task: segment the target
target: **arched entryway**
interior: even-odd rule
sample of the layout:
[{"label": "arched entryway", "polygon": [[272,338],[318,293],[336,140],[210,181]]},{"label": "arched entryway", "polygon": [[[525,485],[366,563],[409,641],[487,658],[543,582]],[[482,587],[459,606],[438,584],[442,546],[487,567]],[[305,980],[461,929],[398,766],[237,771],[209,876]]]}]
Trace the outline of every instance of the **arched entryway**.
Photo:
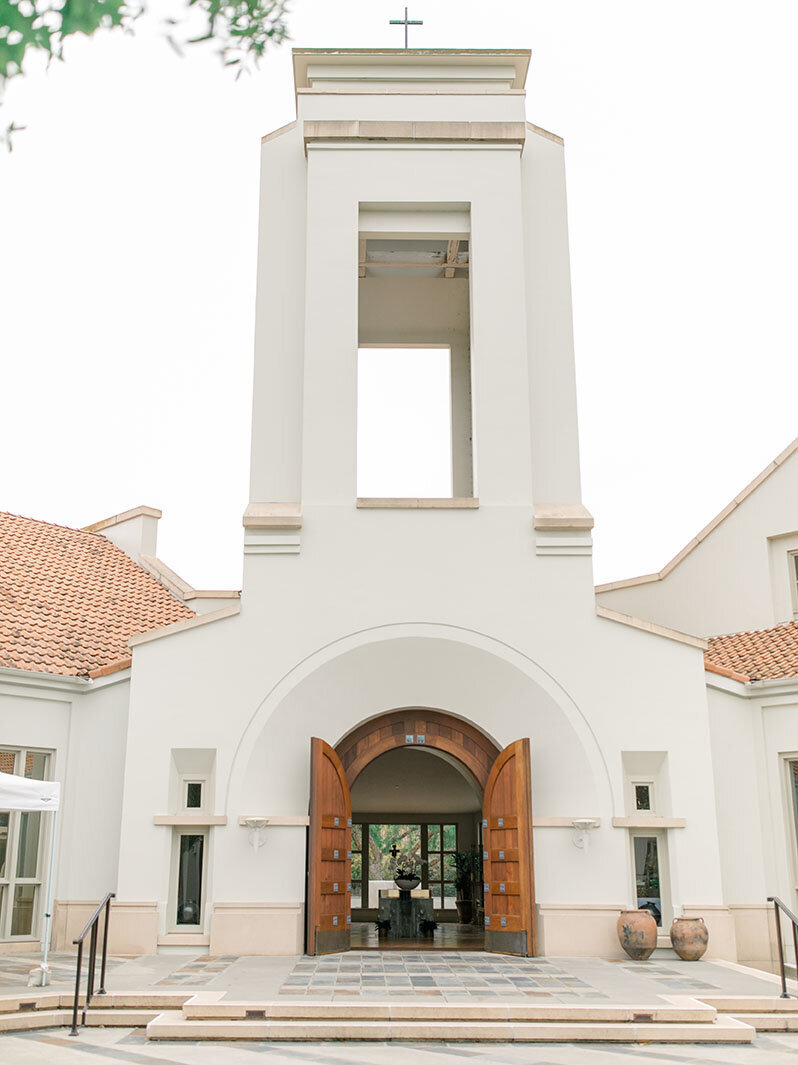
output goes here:
[{"label": "arched entryway", "polygon": [[[312,740],[307,950],[310,954],[348,949],[353,928],[357,948],[374,944],[374,923],[391,882],[397,858],[410,860],[419,876],[429,918],[442,924],[427,945],[451,949],[469,942],[485,949],[518,954],[535,954],[536,947],[532,853],[529,740],[520,740],[503,750],[471,723],[436,709],[404,708],[365,721],[341,739],[334,748],[319,739]],[[478,920],[477,927],[467,922],[460,931],[446,927],[457,919],[454,870],[458,860],[467,863],[472,861],[472,908]],[[402,947],[390,932],[393,947]]]},{"label": "arched entryway", "polygon": [[422,747],[444,752],[459,760],[484,790],[491,768],[501,749],[475,726],[452,715],[433,710],[408,708],[381,715],[361,724],[341,740],[334,748],[343,766],[350,788],[363,769],[383,753],[402,747]]}]

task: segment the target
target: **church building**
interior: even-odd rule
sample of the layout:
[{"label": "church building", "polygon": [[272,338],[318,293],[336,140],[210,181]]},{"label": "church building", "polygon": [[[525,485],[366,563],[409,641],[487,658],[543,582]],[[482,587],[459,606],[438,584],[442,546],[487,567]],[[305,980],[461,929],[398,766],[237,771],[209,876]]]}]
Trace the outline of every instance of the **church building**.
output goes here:
[{"label": "church building", "polygon": [[[795,906],[798,858],[798,444],[791,445],[660,573],[593,588],[591,518],[581,499],[563,142],[528,120],[524,87],[530,55],[524,50],[295,49],[296,121],[262,138],[250,497],[243,512],[243,589],[195,591],[157,558],[158,510],[142,506],[79,531],[0,514],[0,770],[62,781],[63,809],[55,872],[54,946],[65,949],[106,892],[114,890],[110,949],[132,955],[193,946],[215,955],[323,953],[373,945],[380,896],[403,861],[416,871],[437,923],[429,948],[460,942],[518,955],[621,956],[615,928],[619,909],[645,907],[658,919],[663,949],[673,915],[701,915],[709,926],[709,956],[770,967],[774,961],[768,895]],[[446,382],[447,490],[431,497],[421,488],[373,494],[363,477],[358,381],[371,359],[434,361]],[[42,814],[0,813],[0,939],[4,949],[30,949],[41,937],[50,825]]]}]

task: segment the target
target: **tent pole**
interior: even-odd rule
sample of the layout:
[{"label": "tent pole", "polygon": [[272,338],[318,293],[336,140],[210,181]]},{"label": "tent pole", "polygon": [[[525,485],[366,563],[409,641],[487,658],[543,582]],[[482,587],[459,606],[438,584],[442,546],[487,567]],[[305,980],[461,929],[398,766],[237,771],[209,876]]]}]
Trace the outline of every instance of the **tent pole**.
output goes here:
[{"label": "tent pole", "polygon": [[54,890],[54,872],[57,828],[58,808],[53,811],[49,870],[48,879],[46,908],[44,916],[45,922],[41,983],[42,987],[46,986],[48,977],[48,959],[51,935],[53,898]]}]

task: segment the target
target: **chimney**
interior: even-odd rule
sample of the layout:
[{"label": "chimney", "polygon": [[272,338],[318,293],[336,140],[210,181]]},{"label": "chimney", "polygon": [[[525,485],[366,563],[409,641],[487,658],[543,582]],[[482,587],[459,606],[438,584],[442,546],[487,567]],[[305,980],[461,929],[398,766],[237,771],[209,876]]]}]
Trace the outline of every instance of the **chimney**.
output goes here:
[{"label": "chimney", "polygon": [[101,533],[138,563],[140,555],[155,557],[157,544],[157,524],[162,514],[161,510],[146,506],[139,506],[85,527],[83,531]]}]

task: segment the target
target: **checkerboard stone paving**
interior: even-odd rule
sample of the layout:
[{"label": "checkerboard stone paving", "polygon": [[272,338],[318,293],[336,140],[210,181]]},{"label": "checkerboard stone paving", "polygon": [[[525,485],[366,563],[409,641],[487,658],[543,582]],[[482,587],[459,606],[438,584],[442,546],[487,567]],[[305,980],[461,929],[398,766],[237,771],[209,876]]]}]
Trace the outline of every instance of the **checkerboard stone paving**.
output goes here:
[{"label": "checkerboard stone paving", "polygon": [[223,973],[238,960],[238,956],[224,956],[198,955],[173,971],[167,976],[157,981],[156,986],[180,986],[205,985],[215,977]]},{"label": "checkerboard stone paving", "polygon": [[439,997],[443,1000],[464,999],[518,998],[553,999],[560,1001],[608,999],[607,995],[554,963],[538,958],[518,958],[475,952],[452,953],[428,952],[350,952],[346,954],[300,959],[278,992],[285,996],[327,996],[384,999],[387,994],[393,998]]},{"label": "checkerboard stone paving", "polygon": [[[37,952],[13,952],[0,955],[0,988],[19,988],[21,984],[26,987],[30,971],[41,964],[42,956]],[[76,956],[70,952],[52,952],[48,958],[53,982],[62,981],[74,981]],[[125,962],[125,958],[109,956],[107,959],[106,970],[108,974]],[[88,950],[86,950],[83,959],[82,972],[86,973],[88,969]],[[97,970],[99,974],[99,960]]]}]

